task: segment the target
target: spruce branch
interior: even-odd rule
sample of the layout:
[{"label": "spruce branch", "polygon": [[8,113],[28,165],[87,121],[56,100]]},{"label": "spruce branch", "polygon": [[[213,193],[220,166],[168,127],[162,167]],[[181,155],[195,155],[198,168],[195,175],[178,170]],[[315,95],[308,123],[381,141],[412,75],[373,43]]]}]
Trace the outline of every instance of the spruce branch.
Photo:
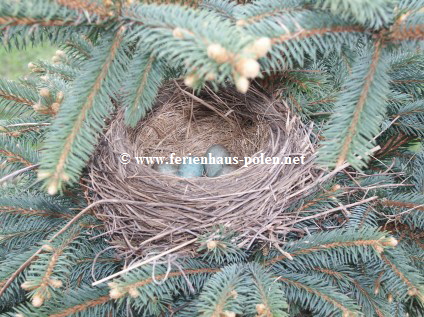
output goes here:
[{"label": "spruce branch", "polygon": [[48,317],[65,317],[77,314],[86,310],[106,303],[112,299],[107,295],[102,295],[97,298],[89,300],[71,307],[67,307],[66,309],[61,310],[58,312],[51,314],[48,315]]},{"label": "spruce branch", "polygon": [[9,129],[7,128],[24,127],[31,127],[46,126],[50,126],[50,123],[36,122],[26,122],[24,123],[20,123],[12,124],[4,126],[4,128]]},{"label": "spruce branch", "polygon": [[[423,196],[418,190],[417,192],[413,192],[402,194],[393,195],[381,200],[380,205],[384,207],[385,217],[390,220],[397,220],[411,228],[424,229],[424,224],[423,201]],[[399,211],[398,208],[404,209],[406,210]],[[387,200],[387,205],[384,204]]]},{"label": "spruce branch", "polygon": [[356,279],[352,279],[352,282],[356,288],[366,299],[369,304],[372,308],[374,313],[379,317],[385,317],[386,315],[386,313],[382,311],[382,309],[376,302],[373,295],[362,286]]},{"label": "spruce branch", "polygon": [[199,3],[199,8],[209,10],[217,13],[221,16],[225,18],[225,19],[234,20],[234,12],[237,7],[236,3],[232,1],[220,0],[204,0]]},{"label": "spruce branch", "polygon": [[380,201],[380,204],[384,206],[402,208],[406,208],[415,210],[424,211],[424,204],[420,204],[407,202],[391,200],[387,200],[385,199]]},{"label": "spruce branch", "polygon": [[130,66],[130,72],[129,77],[123,88],[125,95],[123,98],[123,105],[126,109],[125,116],[125,123],[133,127],[134,127],[139,120],[145,116],[147,112],[151,109],[154,103],[156,96],[165,74],[164,65],[152,55],[148,53],[146,54],[140,45],[138,48],[136,53]]},{"label": "spruce branch", "polygon": [[[395,10],[386,0],[360,0],[356,3],[340,0],[297,1],[261,0],[242,6],[223,0],[194,1],[196,9],[183,7],[187,1],[149,0],[132,5],[123,1],[5,0],[0,5],[0,23],[10,21],[10,25],[2,24],[0,36],[6,45],[18,47],[47,40],[64,44],[52,64],[39,62],[31,65],[33,72],[15,88],[0,86],[0,116],[6,113],[6,120],[1,121],[1,148],[31,162],[38,162],[38,156],[27,154],[39,145],[17,151],[12,144],[30,144],[33,137],[42,138],[44,130],[21,134],[14,117],[31,115],[27,122],[53,120],[45,149],[40,177],[53,182],[51,193],[59,189],[64,182],[77,180],[96,144],[96,139],[115,106],[125,104],[129,123],[133,125],[151,109],[161,81],[166,77],[185,76],[189,85],[197,89],[210,80],[213,86],[234,81],[241,92],[248,89],[249,79],[264,76],[261,87],[269,80],[265,73],[290,67],[290,76],[273,73],[272,84],[289,79],[286,85],[272,93],[293,102],[304,120],[314,115],[322,123],[320,115],[334,113],[329,125],[339,125],[327,142],[340,145],[329,163],[339,167],[327,174],[307,176],[315,180],[287,194],[287,199],[306,194],[334,176],[337,186],[321,195],[316,193],[302,206],[290,206],[285,219],[268,239],[269,245],[284,245],[282,255],[275,249],[258,256],[262,263],[247,263],[250,250],[236,249],[237,237],[202,241],[209,250],[196,259],[169,260],[168,266],[153,262],[179,249],[167,250],[120,272],[120,260],[114,258],[103,239],[107,232],[95,232],[87,245],[69,246],[60,254],[46,250],[39,253],[33,244],[53,233],[52,249],[69,229],[94,228],[97,224],[81,219],[93,205],[79,213],[49,208],[34,198],[32,204],[9,204],[0,199],[0,223],[6,223],[4,234],[6,243],[0,244],[0,309],[30,317],[46,316],[120,316],[132,312],[145,316],[174,315],[193,317],[200,310],[208,315],[285,316],[284,300],[290,301],[290,315],[301,315],[305,309],[318,317],[360,314],[386,316],[387,299],[404,315],[417,316],[416,301],[422,298],[421,234],[411,233],[422,229],[422,159],[401,147],[422,134],[422,59],[414,41],[422,37],[421,22],[422,4],[415,0],[401,1]],[[45,275],[38,265],[50,258],[47,276],[53,279],[64,272],[70,287],[51,291],[53,296],[40,307],[29,306],[18,286],[24,278]],[[357,168],[368,149],[369,140],[382,140],[384,154],[397,154],[387,150],[395,145],[402,155],[390,163],[387,155],[373,165],[394,170],[375,175],[372,171],[341,173],[350,164]],[[28,108],[30,100],[49,107],[57,92],[66,97],[57,116],[47,117]],[[340,211],[350,214],[346,230],[333,230],[341,224],[334,214]],[[95,280],[100,283],[120,275],[107,287],[86,287]],[[414,10],[402,17],[389,29],[393,13]],[[107,203],[146,204],[140,201],[105,200],[98,203]],[[346,83],[334,108],[333,101],[344,79]],[[396,178],[409,178],[413,184],[394,184]],[[7,172],[24,162],[10,159]],[[396,224],[377,231],[380,220]],[[121,25],[128,30],[117,40],[116,31]],[[374,296],[370,290],[375,282],[382,291]],[[352,69],[349,61],[357,51],[360,55]],[[340,196],[344,202],[326,201],[328,196]],[[395,248],[397,240],[381,230],[388,230],[402,242]],[[376,198],[386,197],[381,204],[368,204]],[[350,150],[342,153],[343,136]],[[178,248],[201,241],[193,238]],[[414,52],[407,56],[401,52],[412,47]],[[18,254],[24,246],[32,252]],[[238,263],[233,268],[223,267],[227,263]],[[15,187],[6,187],[4,192],[15,191]],[[111,259],[100,252],[106,248]],[[348,162],[338,161],[343,153]],[[309,234],[298,240],[295,234]],[[350,113],[337,118],[336,112]],[[312,69],[296,69],[302,64]],[[385,256],[396,267],[382,260]],[[141,251],[146,241],[136,248]],[[364,121],[362,115],[374,119]],[[411,189],[412,195],[402,194]]]},{"label": "spruce branch", "polygon": [[[305,296],[302,291],[311,295],[315,298],[307,303],[310,309],[319,314],[316,316],[328,316],[332,312],[336,311],[341,312],[343,317],[352,317],[356,315],[359,309],[347,296],[340,294],[333,288],[325,285],[320,281],[302,274],[289,274],[283,275],[276,276],[276,280],[287,285],[286,292],[287,296],[290,301],[297,301],[301,302]],[[294,291],[299,289],[301,292]]]},{"label": "spruce branch", "polygon": [[[30,1],[26,0],[18,1],[4,0],[0,5],[0,24],[3,26],[1,30],[4,36],[11,30],[16,30],[15,26],[33,26],[33,29],[20,29],[20,31],[27,31],[20,34],[21,36],[30,34],[39,31],[35,29],[38,27],[50,27],[48,28],[71,26],[83,26],[98,25],[105,22],[105,20],[96,20],[97,15],[91,17],[90,14],[96,14],[94,11],[100,12],[94,7],[92,2],[73,0],[66,1],[62,0],[48,1]],[[83,11],[77,9],[78,5],[85,7]],[[91,13],[86,9],[92,9]],[[108,16],[110,14],[105,12]],[[100,8],[100,6],[95,7]]]},{"label": "spruce branch", "polygon": [[37,102],[38,97],[36,92],[23,85],[19,84],[15,82],[4,80],[0,80],[0,98],[2,98],[9,101],[31,106]]},{"label": "spruce branch", "polygon": [[405,79],[401,80],[392,80],[392,82],[398,84],[415,83],[423,83],[424,81],[423,79]]},{"label": "spruce branch", "polygon": [[156,275],[154,279],[150,277],[141,280],[137,280],[134,282],[129,282],[125,281],[127,280],[132,281],[136,276],[137,272],[133,273],[134,276],[125,276],[125,280],[121,281],[116,281],[109,283],[109,287],[111,288],[112,296],[116,292],[112,292],[114,290],[118,290],[120,294],[119,297],[123,296],[129,293],[130,289],[142,287],[154,283],[154,280],[159,281],[166,279],[172,278],[183,277],[184,275],[188,276],[192,275],[209,274],[220,272],[222,268],[200,268],[198,269],[185,269],[181,271],[177,271],[166,274],[160,274]]},{"label": "spruce branch", "polygon": [[[23,138],[19,136],[19,140],[13,136],[5,135],[0,135],[0,142],[1,146],[0,153],[0,157],[5,157],[7,162],[9,162],[11,167],[15,167],[16,162],[16,169],[20,169],[23,167],[19,165],[22,165],[28,167],[38,163],[39,159],[39,152],[35,149],[34,144]],[[37,142],[35,139],[34,141],[35,145]]]},{"label": "spruce branch", "polygon": [[[5,256],[1,258],[0,263],[0,287],[3,287],[11,273],[29,256],[34,252],[34,247],[27,250],[19,250],[15,252],[10,252]],[[23,282],[24,274],[19,274],[12,284],[8,287],[6,291],[0,298],[0,311],[3,311],[11,306],[17,305],[25,299],[24,293],[19,285]],[[7,265],[3,264],[7,263]]]},{"label": "spruce branch", "polygon": [[[36,222],[38,217],[56,219],[72,220],[76,213],[72,209],[69,201],[65,199],[56,197],[46,196],[32,192],[27,194],[20,193],[19,194],[6,195],[0,199],[0,217],[7,217],[8,215],[19,218],[20,217],[30,217],[34,216],[30,222]],[[93,219],[88,220],[84,226],[88,227]],[[9,222],[12,218],[8,218]]]},{"label": "spruce branch", "polygon": [[354,203],[346,205],[341,205],[341,206],[325,210],[325,211],[308,216],[305,216],[299,219],[293,220],[288,222],[284,224],[284,227],[286,227],[302,222],[312,219],[323,217],[340,210],[345,210],[349,208],[367,203],[372,201],[378,199],[378,196],[374,196],[368,198],[361,201],[358,201]]},{"label": "spruce branch", "polygon": [[260,316],[267,317],[275,316],[276,317],[283,317],[287,316],[286,310],[288,306],[286,302],[283,288],[281,283],[276,283],[275,279],[272,275],[272,272],[267,271],[267,269],[256,263],[249,263],[246,268],[249,273],[250,273],[249,278],[252,282],[248,284],[254,286],[248,288],[247,298],[246,302],[248,305],[246,308],[246,313],[253,315],[256,313]]},{"label": "spruce branch", "polygon": [[[82,210],[76,215],[64,226],[51,237],[46,243],[51,243],[58,237],[66,231],[74,224],[80,220],[84,215],[94,207],[100,204],[107,203],[117,203],[121,202],[128,203],[138,203],[133,201],[127,201],[112,199],[107,199],[103,200],[100,200],[93,203],[88,206]],[[37,258],[40,253],[44,251],[43,248],[39,248],[36,252],[29,257],[7,280],[3,285],[0,290],[0,298],[8,287],[17,277],[21,273]]]},{"label": "spruce branch", "polygon": [[[385,254],[381,254],[381,259],[399,279],[403,283],[408,287],[406,294],[412,297],[417,297],[424,304],[424,295],[422,285],[423,279],[421,275],[417,275],[420,277],[413,280],[410,279],[407,275],[411,274],[411,272],[403,272],[400,265],[394,263],[392,258]],[[405,293],[404,291],[403,294],[398,294],[403,296]],[[392,285],[387,285],[388,287],[392,287]],[[413,274],[415,270],[411,270]]]},{"label": "spruce branch", "polygon": [[30,208],[29,209],[19,208],[8,206],[0,206],[0,211],[3,213],[8,213],[22,215],[32,215],[50,217],[62,217],[68,219],[69,219],[70,215],[63,215],[59,214],[56,212],[51,212],[47,210],[36,209]]},{"label": "spruce branch", "polygon": [[[28,171],[38,168],[41,165],[39,164],[34,164],[13,172],[8,175],[4,176],[5,177],[0,178],[0,185],[1,185],[12,179],[17,176]],[[2,206],[0,206],[0,211],[2,210]]]},{"label": "spruce branch", "polygon": [[88,34],[100,31],[99,26],[107,25],[111,26],[114,22],[108,19],[93,21],[95,16],[91,16],[87,11],[83,12],[79,12],[63,7],[52,1],[38,1],[27,0],[17,1],[5,0],[0,3],[0,36],[3,42],[9,47],[15,47],[19,49],[25,48],[30,42],[32,45],[43,43],[47,40],[55,44],[60,44],[73,37],[75,33]]},{"label": "spruce branch", "polygon": [[[110,298],[117,299],[121,302],[125,298],[129,299],[134,307],[141,311],[149,312],[153,315],[157,315],[163,312],[167,307],[160,303],[168,302],[172,296],[183,296],[188,299],[200,291],[205,282],[214,276],[214,274],[222,270],[222,268],[216,268],[194,259],[186,259],[179,263],[172,262],[172,267],[174,263],[178,270],[176,271],[169,265],[160,264],[145,266],[132,271],[108,284],[110,288]],[[196,309],[195,305],[191,308]]]},{"label": "spruce branch", "polygon": [[[374,314],[374,313],[379,317],[383,317],[387,316],[387,312],[385,311],[382,303],[376,297],[377,293],[375,295],[371,293],[369,287],[365,288],[358,279],[353,277],[354,272],[343,272],[343,269],[338,270],[338,269],[318,267],[315,267],[314,270],[335,278],[337,284],[339,284],[342,291],[345,291],[345,288],[341,285],[347,283],[352,287],[352,291],[357,299],[358,302],[362,308],[362,310],[365,315]],[[366,311],[366,309],[372,309],[370,310]],[[383,274],[384,272],[379,273]],[[364,307],[366,306],[370,308]]]},{"label": "spruce branch", "polygon": [[282,35],[277,37],[271,38],[272,44],[281,44],[293,40],[300,40],[310,38],[316,36],[320,36],[328,34],[347,33],[360,33],[366,31],[362,27],[354,26],[339,26],[335,25],[337,26],[312,29],[300,29],[290,33]]},{"label": "spruce branch", "polygon": [[338,0],[334,1],[330,0],[319,0],[315,3],[315,7],[324,10],[328,10],[336,16],[341,16],[342,18],[347,20],[352,19],[361,24],[375,29],[383,27],[390,23],[393,18],[393,14],[394,6],[393,1],[387,0],[359,0],[355,1],[343,0]]},{"label": "spruce branch", "polygon": [[[313,255],[314,253],[325,252],[337,252],[337,250],[345,250],[353,248],[363,250],[363,256],[367,255],[366,249],[373,249],[378,254],[382,252],[384,248],[396,246],[397,242],[395,239],[385,237],[384,233],[378,231],[374,228],[364,228],[360,230],[352,229],[342,229],[334,230],[330,233],[324,235],[323,233],[314,235],[309,238],[303,238],[295,243],[287,244],[284,251],[288,252],[293,259],[290,263],[296,263],[295,259],[299,257],[299,262],[306,259],[302,256]],[[271,266],[276,264],[280,261],[288,259],[286,255],[279,255],[277,256],[273,256],[266,260],[264,266]],[[341,235],[336,235],[337,232]],[[316,259],[315,256],[312,260]],[[368,239],[363,238],[368,237]]]},{"label": "spruce branch", "polygon": [[384,273],[384,271],[381,271],[377,276],[377,277],[373,283],[374,288],[374,292],[375,294],[379,294],[380,292],[381,287],[381,283]]},{"label": "spruce branch", "polygon": [[[57,76],[67,81],[73,81],[77,76],[79,69],[66,65],[62,64],[53,64],[42,61],[39,61],[34,64],[35,66],[40,68],[39,74],[42,75],[50,77],[51,76]],[[41,78],[47,78],[45,77],[41,76]]]},{"label": "spruce branch", "polygon": [[416,40],[420,40],[424,38],[424,15],[422,12],[414,10],[410,10],[401,15],[396,19],[394,24],[391,26],[389,39],[395,41]]},{"label": "spruce branch", "polygon": [[304,201],[302,205],[298,210],[299,212],[307,210],[311,207],[319,204],[322,203],[327,200],[331,197],[333,196],[337,196],[338,192],[342,189],[340,185],[334,185],[328,190],[318,193],[318,196],[316,196],[309,200],[306,204]]},{"label": "spruce branch", "polygon": [[198,238],[194,238],[194,239],[184,242],[181,244],[173,248],[167,250],[159,254],[152,256],[145,260],[130,266],[127,268],[102,279],[93,283],[92,286],[96,286],[97,285],[105,282],[111,279],[119,276],[129,272],[135,269],[137,269],[147,264],[157,260],[168,254],[170,254],[177,251],[186,246],[192,244],[198,240]]},{"label": "spruce branch", "polygon": [[103,5],[101,5],[95,0],[54,0],[60,5],[66,7],[70,9],[80,11],[82,10],[94,15],[97,15],[102,18],[108,17],[112,15],[113,15],[113,11],[112,11]]},{"label": "spruce branch", "polygon": [[82,36],[71,39],[73,40],[68,40],[60,46],[68,56],[72,57],[75,61],[84,61],[88,60],[92,58],[93,49],[94,47],[92,42],[86,37]]},{"label": "spruce branch", "polygon": [[280,16],[294,12],[305,11],[305,3],[302,1],[289,1],[283,2],[276,0],[269,0],[267,1],[256,1],[248,4],[244,6],[237,6],[234,11],[235,11],[235,15],[238,19],[236,23],[239,26],[245,26],[250,24],[262,22],[267,20],[271,18],[276,18],[276,20]]},{"label": "spruce branch", "polygon": [[[207,80],[213,83],[222,83],[226,80],[230,79],[234,81],[239,91],[245,93],[249,86],[249,79],[260,77],[260,66],[257,59],[265,55],[269,48],[269,39],[263,38],[256,39],[248,34],[239,30],[229,21],[209,12],[176,6],[155,7],[146,5],[134,6],[131,11],[123,10],[123,20],[133,25],[130,38],[142,41],[148,51],[151,51],[156,58],[163,60],[177,69],[182,68],[186,72],[185,81],[186,85],[196,89],[202,87]],[[239,38],[237,42],[229,41],[230,38]]]},{"label": "spruce branch", "polygon": [[13,101],[27,105],[31,106],[33,103],[33,101],[29,100],[30,99],[20,98],[20,97],[9,94],[5,91],[0,91],[0,97],[4,99]]},{"label": "spruce branch", "polygon": [[[203,4],[204,0],[143,0],[143,3],[160,5],[161,4],[170,4],[182,6],[187,7],[191,7],[195,8]],[[131,0],[128,2],[131,3]]]},{"label": "spruce branch", "polygon": [[387,140],[386,144],[384,144],[380,150],[375,153],[375,157],[382,157],[393,152],[397,150],[403,145],[409,142],[414,138],[413,136],[409,136],[403,133],[399,133],[399,134],[393,136]]},{"label": "spruce branch", "polygon": [[364,206],[359,206],[354,209],[351,214],[349,218],[349,220],[347,224],[347,227],[353,227],[359,229],[361,229],[366,226],[370,226],[377,227],[377,223],[375,213],[374,215],[372,205],[362,205]]},{"label": "spruce branch", "polygon": [[57,20],[50,20],[46,21],[45,19],[41,19],[21,17],[5,17],[0,16],[0,25],[3,25],[7,27],[14,26],[32,26],[36,25],[49,27],[60,26],[68,26],[75,25],[75,22],[71,21]]},{"label": "spruce branch", "polygon": [[378,133],[386,108],[381,106],[380,101],[385,99],[389,91],[387,69],[387,64],[382,56],[382,45],[381,40],[377,40],[374,44],[371,53],[364,52],[357,60],[352,72],[351,77],[346,83],[346,87],[335,106],[334,113],[324,133],[325,140],[321,150],[320,163],[333,167],[337,167],[343,165],[346,160],[355,168],[360,168],[366,165],[362,160],[367,160],[367,153],[373,146],[373,139]]},{"label": "spruce branch", "polygon": [[7,157],[7,160],[10,162],[17,162],[22,164],[27,167],[30,167],[34,165],[33,163],[28,161],[28,160],[16,153],[10,152],[12,151],[2,150],[0,148],[0,155],[3,156]]},{"label": "spruce branch", "polygon": [[31,305],[20,305],[15,309],[18,313],[28,317],[37,317],[41,316],[46,317],[87,316],[119,316],[120,314],[116,304],[111,301],[109,296],[106,293],[106,289],[94,289],[83,285],[72,287],[67,290],[44,305],[40,307],[34,307]]},{"label": "spruce branch", "polygon": [[[328,244],[324,244],[316,247],[306,248],[295,252],[289,253],[292,258],[303,255],[316,252],[325,251],[338,248],[357,247],[381,247],[381,240],[356,240],[358,241],[346,242],[337,242]],[[265,265],[269,266],[282,260],[289,259],[287,255],[280,255],[266,261]]]},{"label": "spruce branch", "polygon": [[314,267],[313,270],[320,272],[333,277],[337,280],[341,280],[347,278],[347,275],[343,273],[333,269],[321,267]]},{"label": "spruce branch", "polygon": [[[9,206],[0,206],[0,217],[7,214],[16,216],[33,217],[54,218],[58,219],[71,220],[75,214],[69,213],[59,212],[55,209],[54,211],[45,209],[46,210],[30,207],[32,208],[21,208]],[[77,224],[82,228],[88,228],[92,229],[95,225],[89,221],[87,222],[82,222]]]},{"label": "spruce branch", "polygon": [[244,267],[240,265],[231,265],[224,268],[219,272],[213,275],[207,282],[200,294],[197,303],[197,310],[200,315],[207,317],[224,316],[228,316],[236,314],[242,314],[244,310],[242,304],[244,300],[244,294],[246,291],[246,285],[244,285],[245,273]]},{"label": "spruce branch", "polygon": [[347,135],[342,145],[341,151],[337,159],[336,166],[337,167],[343,164],[347,159],[351,144],[355,134],[357,133],[358,125],[360,118],[361,113],[362,113],[365,106],[371,84],[374,79],[375,74],[377,69],[377,65],[379,61],[381,52],[381,42],[376,42],[370,66],[370,69],[365,78],[362,90],[360,93],[360,97],[355,107],[355,110],[349,127],[347,133]]},{"label": "spruce branch", "polygon": [[52,295],[52,290],[63,287],[63,277],[58,279],[66,266],[70,267],[73,263],[69,261],[72,257],[67,249],[80,237],[81,232],[78,229],[73,231],[61,241],[59,245],[43,245],[43,249],[48,252],[40,254],[37,260],[32,263],[27,274],[25,282],[22,285],[22,289],[31,290],[32,303],[34,307],[39,307],[43,305],[45,301],[49,300]]},{"label": "spruce branch", "polygon": [[[121,27],[116,33],[111,41],[106,43],[98,49],[98,57],[89,63],[88,70],[75,80],[79,85],[75,86],[73,90],[74,97],[65,100],[48,136],[47,137],[43,160],[39,173],[40,179],[46,179],[46,185],[51,196],[56,194],[63,181],[75,180],[93,150],[97,135],[104,125],[103,119],[109,115],[112,109],[110,97],[116,91],[117,81],[113,82],[111,76],[119,72],[119,77],[123,76],[124,67],[120,65],[113,65],[121,45],[125,28]],[[80,153],[76,156],[75,147],[82,147],[84,155]],[[86,84],[87,77],[92,79],[90,86]],[[106,79],[109,83],[109,87],[104,87]],[[58,133],[61,138],[58,141]]]}]

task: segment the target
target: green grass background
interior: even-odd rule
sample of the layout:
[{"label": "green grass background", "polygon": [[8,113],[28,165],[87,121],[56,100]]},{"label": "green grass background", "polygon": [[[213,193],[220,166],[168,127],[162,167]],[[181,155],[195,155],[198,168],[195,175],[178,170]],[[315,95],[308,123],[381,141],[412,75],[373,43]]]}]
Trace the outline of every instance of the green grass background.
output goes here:
[{"label": "green grass background", "polygon": [[16,50],[18,49],[7,50],[3,47],[0,47],[0,78],[5,79],[15,79],[28,73],[28,63],[39,59],[44,60],[50,60],[53,56],[57,49],[50,46],[45,46],[33,47],[29,46],[24,50]]}]

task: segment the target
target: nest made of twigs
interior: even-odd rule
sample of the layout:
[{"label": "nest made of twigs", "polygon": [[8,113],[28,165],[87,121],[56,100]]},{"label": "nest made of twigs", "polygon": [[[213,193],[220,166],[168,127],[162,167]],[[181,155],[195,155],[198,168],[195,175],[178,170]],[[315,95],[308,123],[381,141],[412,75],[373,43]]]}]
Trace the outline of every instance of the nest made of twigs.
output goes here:
[{"label": "nest made of twigs", "polygon": [[[103,220],[114,241],[124,254],[141,255],[171,249],[210,231],[218,225],[239,233],[239,246],[249,247],[257,240],[269,242],[271,236],[285,230],[284,224],[287,220],[284,213],[286,208],[303,197],[305,187],[310,186],[316,178],[312,161],[314,148],[310,140],[310,132],[297,117],[291,115],[288,107],[263,92],[253,89],[244,95],[231,88],[222,89],[218,93],[206,87],[197,97],[176,82],[169,82],[162,88],[153,111],[133,129],[124,124],[124,111],[120,110],[110,125],[91,162],[90,171],[94,200],[113,199],[122,201],[117,203],[101,204],[96,210],[96,216]],[[247,156],[254,157],[264,153],[264,157],[306,156],[305,164],[261,164],[239,167],[235,172],[215,178],[206,177],[186,178],[158,173],[151,166],[136,163],[134,157],[149,157],[168,156],[173,152],[182,157],[189,154],[202,156],[210,145],[219,143],[225,146],[233,156],[243,157]],[[121,164],[120,153],[127,153],[133,158],[129,164]],[[193,250],[190,245],[179,252]]]}]

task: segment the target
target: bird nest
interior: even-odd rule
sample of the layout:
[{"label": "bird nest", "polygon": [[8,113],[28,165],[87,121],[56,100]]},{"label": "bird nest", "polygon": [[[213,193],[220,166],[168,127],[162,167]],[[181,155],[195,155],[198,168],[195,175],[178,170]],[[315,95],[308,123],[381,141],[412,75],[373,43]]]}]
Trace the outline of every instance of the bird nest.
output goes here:
[{"label": "bird nest", "polygon": [[[99,204],[95,209],[96,216],[104,222],[114,244],[123,254],[141,256],[172,249],[182,252],[192,252],[195,246],[190,242],[218,229],[238,233],[237,245],[248,248],[258,241],[270,243],[275,235],[288,232],[286,212],[288,207],[301,200],[317,179],[313,164],[314,147],[310,140],[310,129],[306,128],[297,117],[293,116],[287,106],[265,93],[253,88],[244,96],[231,87],[215,92],[207,87],[196,96],[175,82],[170,82],[162,87],[153,111],[134,128],[124,125],[124,111],[119,111],[110,124],[90,164],[91,185],[93,192],[90,199],[96,201],[107,199],[108,203]],[[202,156],[212,144],[221,144],[228,149],[232,157],[249,157],[258,164],[253,163],[246,167],[242,161],[235,172],[218,177],[183,178],[158,172],[149,164],[138,164],[136,157],[169,157],[171,152],[180,157],[188,155]],[[272,164],[261,164],[267,157],[273,158]],[[300,156],[304,156],[303,164],[299,163]]]}]

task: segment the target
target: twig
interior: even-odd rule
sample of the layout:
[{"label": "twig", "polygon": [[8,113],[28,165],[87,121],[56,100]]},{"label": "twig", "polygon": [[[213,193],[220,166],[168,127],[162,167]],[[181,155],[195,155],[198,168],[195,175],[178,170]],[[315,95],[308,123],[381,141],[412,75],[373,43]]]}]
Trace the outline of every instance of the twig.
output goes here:
[{"label": "twig", "polygon": [[10,179],[14,178],[15,177],[20,174],[30,170],[38,168],[41,165],[39,164],[35,164],[21,169],[13,172],[12,173],[7,175],[0,179],[0,185],[1,185]]},{"label": "twig", "polygon": [[35,122],[37,123],[26,123],[12,124],[5,126],[5,128],[9,128],[25,126],[48,126],[52,124],[48,123],[39,123]]},{"label": "twig", "polygon": [[420,204],[400,213],[393,215],[385,215],[389,218],[396,218],[402,215],[410,212],[416,210],[424,210],[424,204]]},{"label": "twig", "polygon": [[199,98],[191,93],[183,89],[178,85],[177,81],[174,80],[175,83],[182,93],[183,93],[189,96],[194,100],[200,103],[216,113],[225,120],[231,124],[233,123],[230,119],[217,110],[217,109],[206,102],[200,98]]},{"label": "twig", "polygon": [[140,267],[153,261],[165,255],[173,252],[184,247],[197,241],[198,237],[193,239],[185,242],[173,248],[161,253],[146,260],[129,267],[100,280],[93,283],[92,282],[92,286],[95,286],[102,283],[121,275],[130,271],[136,268]]},{"label": "twig", "polygon": [[[306,187],[306,191],[308,189],[310,189],[310,187],[314,187],[315,185],[324,183],[327,180],[331,178],[346,168],[350,166],[350,163],[347,162],[340,166],[335,168],[335,169],[328,174],[318,179],[312,184]],[[381,146],[377,146],[368,151],[367,154],[371,154],[379,150]],[[289,196],[290,197],[296,195],[301,192],[305,191],[305,188]],[[358,158],[361,159],[360,155]]]},{"label": "twig", "polygon": [[386,128],[381,131],[372,139],[375,140],[382,134],[392,126],[400,117],[401,116],[398,116],[394,118]]},{"label": "twig", "polygon": [[361,183],[358,183],[354,177],[352,177],[348,171],[345,170],[343,171],[345,175],[346,174],[358,187],[362,188],[363,187],[359,184]]},{"label": "twig", "polygon": [[357,202],[347,205],[330,209],[321,213],[320,213],[305,217],[300,218],[302,219],[292,221],[284,224],[284,227],[287,227],[288,225],[292,225],[296,223],[301,222],[306,220],[320,217],[345,208],[348,208],[363,204],[377,199],[379,198],[378,196],[374,196],[367,199]]},{"label": "twig", "polygon": [[274,246],[280,253],[288,259],[291,260],[293,260],[293,258],[290,253],[287,252],[282,249],[279,245],[278,240],[277,240],[272,232],[270,232],[270,239],[271,239]]},{"label": "twig", "polygon": [[412,184],[380,184],[382,185],[377,185],[365,187],[350,187],[345,189],[349,191],[364,190],[369,190],[381,188],[398,187],[413,187],[416,185]]}]

